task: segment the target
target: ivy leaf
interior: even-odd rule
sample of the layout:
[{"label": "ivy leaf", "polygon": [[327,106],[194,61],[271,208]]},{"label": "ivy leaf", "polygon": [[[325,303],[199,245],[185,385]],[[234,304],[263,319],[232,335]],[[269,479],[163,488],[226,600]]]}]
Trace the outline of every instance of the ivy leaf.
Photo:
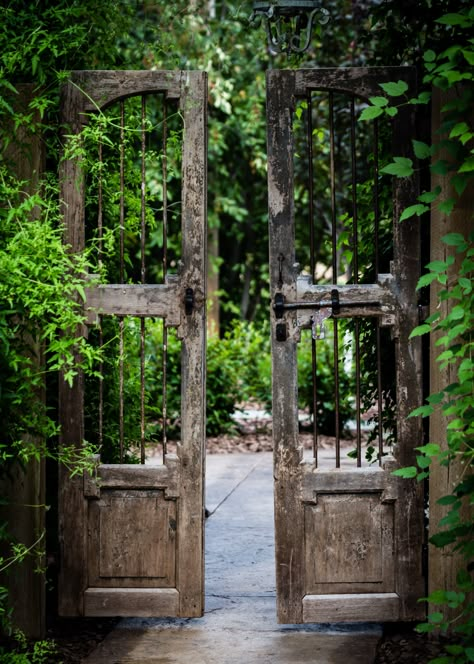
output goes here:
[{"label": "ivy leaf", "polygon": [[474,156],[467,158],[462,165],[458,170],[458,173],[470,172],[474,170]]},{"label": "ivy leaf", "polygon": [[375,97],[370,97],[369,100],[373,106],[379,107],[383,107],[388,105],[388,101],[385,97],[379,96],[373,96]]},{"label": "ivy leaf", "polygon": [[414,328],[410,334],[409,338],[412,338],[417,337],[430,332],[431,330],[431,326],[427,324],[423,324]]},{"label": "ivy leaf", "polygon": [[400,217],[400,221],[403,221],[415,215],[419,216],[423,214],[428,211],[429,211],[429,207],[425,205],[421,204],[416,204],[406,208],[402,213]]},{"label": "ivy leaf", "polygon": [[474,52],[469,50],[465,50],[463,49],[462,51],[463,55],[467,61],[470,65],[474,65]]},{"label": "ivy leaf", "polygon": [[430,166],[431,171],[433,174],[440,175],[445,175],[449,172],[450,168],[449,162],[443,159],[440,159]]},{"label": "ivy leaf", "polygon": [[418,290],[429,285],[437,278],[437,274],[432,272],[431,272],[424,275],[422,275],[418,281],[416,288]]},{"label": "ivy leaf", "polygon": [[363,110],[360,116],[360,120],[371,120],[376,118],[383,114],[383,109],[378,106],[369,106]]},{"label": "ivy leaf", "polygon": [[418,201],[428,204],[434,202],[441,192],[441,188],[442,187],[438,186],[433,190],[428,192],[425,192],[417,197]]},{"label": "ivy leaf", "polygon": [[417,467],[411,466],[410,467],[406,467],[398,469],[392,472],[391,474],[395,476],[400,477],[407,479],[411,479],[416,477],[418,473]]},{"label": "ivy leaf", "polygon": [[467,17],[461,14],[457,13],[448,13],[436,20],[436,22],[441,24],[453,26],[458,25],[462,27],[470,27],[470,22]]},{"label": "ivy leaf", "polygon": [[421,93],[418,97],[411,99],[409,103],[414,104],[426,104],[430,102],[431,98],[431,92],[426,91]]},{"label": "ivy leaf", "polygon": [[415,155],[418,159],[425,159],[431,157],[431,150],[430,146],[423,142],[412,139],[413,146]]},{"label": "ivy leaf", "polygon": [[464,237],[461,233],[457,233],[453,232],[445,235],[441,238],[442,242],[447,245],[459,247],[463,249],[467,249],[467,244]]},{"label": "ivy leaf", "polygon": [[388,107],[384,109],[387,115],[391,116],[389,117],[393,117],[398,114],[398,109],[395,107]]},{"label": "ivy leaf", "polygon": [[431,415],[434,411],[434,407],[430,405],[423,405],[413,410],[408,416],[409,417],[415,417],[419,416],[426,417]]},{"label": "ivy leaf", "polygon": [[439,445],[434,443],[429,443],[425,445],[415,448],[418,451],[422,453],[427,456],[431,457],[436,456],[440,453],[441,449]]},{"label": "ivy leaf", "polygon": [[456,202],[455,198],[450,197],[444,201],[437,205],[438,209],[438,210],[444,214],[449,215],[451,214]]},{"label": "ivy leaf", "polygon": [[379,84],[382,89],[389,95],[394,97],[403,95],[408,89],[407,83],[401,80],[397,82],[391,82],[383,84]]},{"label": "ivy leaf", "polygon": [[466,132],[470,131],[469,127],[466,122],[459,122],[454,126],[449,135],[449,138],[453,138],[461,135]]},{"label": "ivy leaf", "polygon": [[423,58],[425,62],[433,62],[436,58],[436,53],[432,50],[428,50],[423,54]]},{"label": "ivy leaf", "polygon": [[412,159],[401,157],[394,157],[394,161],[390,164],[381,169],[381,172],[385,173],[399,177],[410,177],[414,172]]}]

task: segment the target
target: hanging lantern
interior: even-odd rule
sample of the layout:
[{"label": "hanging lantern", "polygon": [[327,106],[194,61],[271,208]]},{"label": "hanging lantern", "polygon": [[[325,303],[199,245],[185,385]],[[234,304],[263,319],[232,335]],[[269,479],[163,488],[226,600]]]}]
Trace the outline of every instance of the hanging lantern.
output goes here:
[{"label": "hanging lantern", "polygon": [[329,21],[329,11],[321,6],[321,2],[317,0],[274,0],[260,1],[253,1],[253,10],[250,21],[258,25],[263,20],[265,24],[270,52],[274,54],[285,52],[289,54],[294,53],[300,54],[307,50],[311,41],[313,26],[317,20],[322,26]]}]

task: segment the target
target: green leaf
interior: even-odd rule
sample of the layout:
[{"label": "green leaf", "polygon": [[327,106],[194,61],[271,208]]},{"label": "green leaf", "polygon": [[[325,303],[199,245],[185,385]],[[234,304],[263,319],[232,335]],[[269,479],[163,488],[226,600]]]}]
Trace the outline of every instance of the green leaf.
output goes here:
[{"label": "green leaf", "polygon": [[431,157],[431,147],[427,144],[423,142],[412,139],[413,146],[415,155],[418,159],[423,159]]},{"label": "green leaf", "polygon": [[411,105],[412,104],[426,104],[430,102],[431,98],[431,92],[425,91],[424,91],[417,97],[410,100]]},{"label": "green leaf", "polygon": [[374,97],[370,97],[369,100],[373,106],[379,107],[383,107],[387,106],[388,102],[387,98],[380,96],[376,96]]},{"label": "green leaf", "polygon": [[463,55],[467,61],[470,65],[474,65],[474,51],[469,50],[465,50],[463,49],[462,51]]},{"label": "green leaf", "polygon": [[414,172],[412,159],[401,157],[395,157],[393,162],[381,169],[381,172],[400,177],[406,177],[411,176]]},{"label": "green leaf", "polygon": [[427,456],[436,456],[439,454],[441,450],[439,445],[434,443],[429,443],[425,445],[415,448],[418,451],[426,455]]},{"label": "green leaf", "polygon": [[474,156],[467,158],[459,169],[458,168],[458,173],[461,173],[470,172],[474,170]]},{"label": "green leaf", "polygon": [[420,325],[415,328],[412,331],[409,336],[409,338],[412,338],[417,337],[430,332],[431,331],[431,327],[430,325],[425,323],[425,324]]},{"label": "green leaf", "polygon": [[431,415],[434,411],[434,410],[433,406],[429,405],[424,405],[415,409],[411,412],[410,413],[408,417],[415,417],[419,416],[426,417]]},{"label": "green leaf", "polygon": [[457,13],[448,13],[436,20],[436,22],[441,24],[453,26],[458,25],[464,27],[469,27],[469,21],[464,15]]},{"label": "green leaf", "polygon": [[456,199],[451,197],[442,202],[437,206],[439,211],[443,213],[444,214],[449,215],[451,214],[456,202]]},{"label": "green leaf", "polygon": [[429,204],[433,202],[434,202],[441,192],[441,188],[442,187],[438,186],[433,190],[428,192],[425,192],[417,197],[417,200],[423,203]]},{"label": "green leaf", "polygon": [[449,314],[449,318],[453,320],[460,320],[464,318],[465,312],[464,308],[460,305],[456,305],[450,312]]},{"label": "green leaf", "polygon": [[387,107],[383,110],[385,110],[386,114],[392,117],[396,116],[398,113],[398,109],[395,107]]},{"label": "green leaf", "polygon": [[469,131],[469,127],[466,122],[459,122],[454,126],[449,135],[450,139],[461,135],[464,133]]},{"label": "green leaf", "polygon": [[389,95],[394,97],[403,95],[408,89],[407,83],[401,80],[397,82],[391,82],[383,84],[379,84],[382,89]]},{"label": "green leaf", "polygon": [[403,221],[415,215],[419,216],[423,214],[428,211],[429,211],[429,207],[420,203],[421,204],[416,204],[408,207],[403,211],[400,217],[400,221]]},{"label": "green leaf", "polygon": [[415,478],[417,476],[418,472],[417,468],[413,466],[409,467],[407,467],[398,469],[394,471],[391,473],[392,475],[404,478],[409,479]]},{"label": "green leaf", "polygon": [[443,236],[441,239],[443,243],[450,246],[462,247],[467,247],[467,245],[464,237],[461,233],[457,233],[453,232],[454,233],[449,233]]},{"label": "green leaf", "polygon": [[472,647],[468,647],[466,648],[465,649],[465,653],[468,658],[468,659],[470,662],[474,662],[474,648]]},{"label": "green leaf", "polygon": [[436,58],[436,53],[432,50],[428,50],[423,54],[423,58],[425,62],[433,62]]},{"label": "green leaf", "polygon": [[417,464],[421,469],[425,469],[429,467],[431,463],[431,459],[430,457],[422,456],[417,456],[416,458]]},{"label": "green leaf", "polygon": [[452,505],[457,502],[459,500],[457,496],[451,495],[447,495],[440,498],[436,501],[436,503],[443,506]]},{"label": "green leaf", "polygon": [[421,276],[419,280],[418,281],[416,288],[418,290],[429,285],[437,278],[437,274],[433,272],[429,273]]},{"label": "green leaf", "polygon": [[428,615],[428,620],[432,623],[438,624],[442,622],[444,618],[443,614],[440,612],[434,612]]},{"label": "green leaf", "polygon": [[360,120],[371,120],[376,118],[383,114],[383,109],[377,106],[369,106],[363,110],[360,116]]},{"label": "green leaf", "polygon": [[440,159],[430,166],[430,169],[433,174],[440,175],[445,175],[449,172],[450,168],[450,167],[449,163],[445,160],[444,159]]}]

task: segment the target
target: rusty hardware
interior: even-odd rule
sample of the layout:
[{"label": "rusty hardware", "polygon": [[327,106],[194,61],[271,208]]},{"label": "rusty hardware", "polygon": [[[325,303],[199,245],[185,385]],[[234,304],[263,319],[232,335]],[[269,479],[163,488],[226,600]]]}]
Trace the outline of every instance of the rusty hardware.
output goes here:
[{"label": "rusty hardware", "polygon": [[185,307],[185,312],[187,316],[191,315],[193,313],[195,301],[194,294],[194,292],[192,288],[186,288],[184,301]]},{"label": "rusty hardware", "polygon": [[282,322],[278,322],[276,326],[276,340],[280,342],[286,341],[287,337],[287,328],[286,323]]},{"label": "rusty hardware", "polygon": [[331,300],[321,300],[317,302],[304,301],[298,302],[285,302],[283,294],[279,292],[275,294],[273,307],[276,318],[282,318],[285,310],[312,309],[317,310],[324,309],[331,309],[331,315],[340,315],[341,309],[349,308],[353,308],[365,306],[373,306],[375,307],[383,305],[380,301],[370,301],[366,300],[345,302],[340,302],[339,297],[339,293],[337,289],[331,290]]}]

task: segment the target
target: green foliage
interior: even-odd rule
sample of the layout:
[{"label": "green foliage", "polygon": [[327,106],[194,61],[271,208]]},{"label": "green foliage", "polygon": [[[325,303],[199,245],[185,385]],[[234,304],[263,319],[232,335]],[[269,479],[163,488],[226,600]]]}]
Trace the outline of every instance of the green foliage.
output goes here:
[{"label": "green foliage", "polygon": [[[418,627],[419,632],[450,631],[459,641],[446,647],[444,656],[434,659],[433,664],[463,664],[474,661],[474,605],[467,596],[474,591],[472,575],[474,567],[474,523],[471,509],[474,493],[474,409],[472,400],[474,371],[473,353],[474,305],[473,287],[474,267],[474,234],[451,233],[441,238],[446,247],[446,259],[433,261],[426,265],[428,272],[419,279],[418,290],[438,283],[437,298],[445,313],[438,311],[413,330],[411,337],[432,333],[432,342],[439,350],[437,361],[441,370],[448,369],[453,381],[438,393],[429,395],[427,403],[411,413],[412,417],[427,417],[439,410],[447,419],[447,448],[443,449],[435,442],[417,448],[416,465],[396,470],[395,475],[421,481],[428,477],[432,465],[448,466],[455,461],[464,467],[464,471],[451,493],[438,500],[438,504],[446,507],[445,514],[438,524],[439,531],[430,538],[431,545],[463,553],[465,568],[458,570],[456,590],[435,590],[425,601],[451,610],[455,617],[447,618],[442,610],[431,613],[427,621]],[[442,214],[451,215],[473,176],[472,121],[472,102],[474,97],[472,67],[474,12],[472,8],[460,7],[458,12],[445,14],[437,19],[439,42],[444,46],[425,50],[423,56],[425,69],[424,84],[446,91],[454,88],[456,92],[442,109],[443,119],[438,133],[439,139],[432,145],[413,140],[414,154],[420,162],[431,158],[431,174],[446,176],[456,195],[445,197],[440,186],[419,196],[418,201],[403,212],[401,220],[424,213],[434,204]],[[398,158],[382,171],[402,178],[406,174]],[[402,103],[426,103],[431,96],[429,88],[416,99],[405,99]],[[398,113],[398,108],[377,102],[371,102],[379,115],[391,108]],[[443,44],[448,38],[449,46]]]},{"label": "green foliage", "polygon": [[24,634],[16,629],[13,635],[12,644],[7,647],[0,646],[0,662],[3,664],[50,664],[57,660],[57,648],[53,641],[49,640],[44,640],[38,641],[32,644],[29,644]]}]

